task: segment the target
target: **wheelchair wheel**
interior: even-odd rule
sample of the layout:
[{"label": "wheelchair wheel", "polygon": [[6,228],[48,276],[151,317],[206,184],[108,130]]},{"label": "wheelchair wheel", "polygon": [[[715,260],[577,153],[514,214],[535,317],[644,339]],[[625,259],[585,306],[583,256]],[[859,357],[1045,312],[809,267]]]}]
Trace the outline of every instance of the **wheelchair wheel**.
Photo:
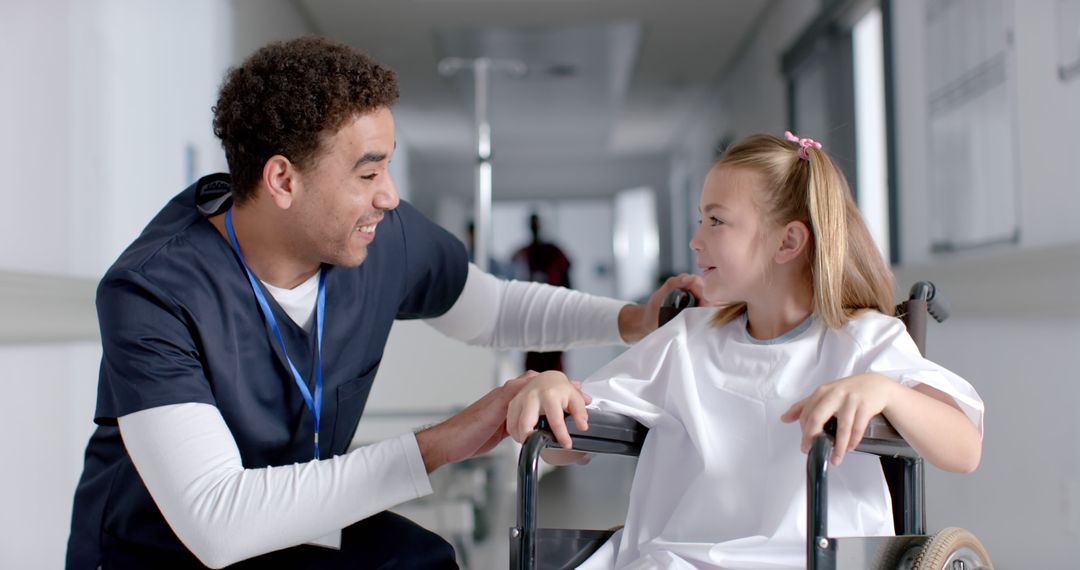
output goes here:
[{"label": "wheelchair wheel", "polygon": [[913,565],[911,570],[992,570],[992,565],[989,557],[984,547],[974,535],[964,529],[952,527],[940,531],[928,540],[921,550]]}]

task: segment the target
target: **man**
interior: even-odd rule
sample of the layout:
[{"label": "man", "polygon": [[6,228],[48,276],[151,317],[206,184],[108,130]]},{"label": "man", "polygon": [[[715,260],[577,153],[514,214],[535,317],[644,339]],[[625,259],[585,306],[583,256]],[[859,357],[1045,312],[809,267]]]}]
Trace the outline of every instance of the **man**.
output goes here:
[{"label": "man", "polygon": [[[515,278],[528,281],[540,282],[567,288],[571,287],[570,278],[571,262],[561,249],[553,243],[543,241],[540,236],[540,218],[534,211],[529,218],[531,242],[517,250],[512,257],[511,264]],[[559,351],[539,352],[531,351],[526,353],[525,362],[525,369],[540,372],[552,370],[563,371],[563,353]]]},{"label": "man", "polygon": [[445,541],[384,509],[432,491],[426,475],[440,466],[488,451],[505,436],[505,407],[529,375],[507,382],[442,424],[373,445],[352,443],[393,319],[428,318],[441,331],[469,342],[498,346],[567,346],[583,343],[633,341],[647,333],[657,310],[538,285],[504,283],[469,266],[462,244],[399,199],[386,170],[396,145],[391,107],[398,95],[395,74],[346,46],[314,37],[266,46],[228,74],[215,108],[214,131],[221,139],[232,174],[206,177],[171,200],[103,277],[96,296],[103,347],[96,421],[75,499],[68,568],[191,568],[237,566],[257,568],[454,568],[453,551]]}]

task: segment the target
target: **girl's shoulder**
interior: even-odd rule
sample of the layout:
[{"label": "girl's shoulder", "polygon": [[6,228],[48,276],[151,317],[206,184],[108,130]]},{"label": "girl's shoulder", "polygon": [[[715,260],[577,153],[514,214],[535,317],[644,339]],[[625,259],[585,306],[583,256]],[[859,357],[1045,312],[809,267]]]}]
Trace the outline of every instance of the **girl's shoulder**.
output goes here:
[{"label": "girl's shoulder", "polygon": [[859,312],[840,328],[838,332],[847,337],[863,348],[867,348],[891,341],[899,334],[907,331],[903,321],[896,317],[884,314],[875,310],[868,309]]},{"label": "girl's shoulder", "polygon": [[843,327],[853,330],[875,329],[888,328],[897,326],[904,327],[903,322],[898,318],[894,316],[884,314],[876,310],[870,309],[863,309],[855,314]]}]

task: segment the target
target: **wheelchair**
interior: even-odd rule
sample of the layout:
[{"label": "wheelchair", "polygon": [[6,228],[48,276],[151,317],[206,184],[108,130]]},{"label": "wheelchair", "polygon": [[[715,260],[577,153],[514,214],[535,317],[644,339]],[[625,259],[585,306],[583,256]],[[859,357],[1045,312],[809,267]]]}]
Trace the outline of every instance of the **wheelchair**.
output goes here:
[{"label": "wheelchair", "polygon": [[[825,433],[816,438],[807,456],[807,520],[806,565],[807,570],[992,570],[991,560],[979,540],[966,530],[952,527],[931,535],[926,532],[923,459],[910,447],[882,415],[874,417],[856,451],[879,456],[891,498],[896,536],[834,538],[827,535],[827,476],[835,429],[835,418],[826,425]],[[540,453],[543,448],[559,448],[543,416],[535,431],[523,444],[518,463],[517,521],[510,531],[510,568],[517,570],[548,570],[576,568],[603,545],[616,530],[537,529],[537,496]],[[579,431],[571,420],[566,422],[575,451],[638,456],[649,430],[631,418],[590,409],[588,431]],[[925,353],[927,314],[940,323],[948,317],[948,306],[931,282],[921,281],[912,286],[908,299],[896,306],[896,316],[902,319],[921,353]],[[661,325],[695,301],[687,291],[675,291],[666,298],[659,317]]]}]

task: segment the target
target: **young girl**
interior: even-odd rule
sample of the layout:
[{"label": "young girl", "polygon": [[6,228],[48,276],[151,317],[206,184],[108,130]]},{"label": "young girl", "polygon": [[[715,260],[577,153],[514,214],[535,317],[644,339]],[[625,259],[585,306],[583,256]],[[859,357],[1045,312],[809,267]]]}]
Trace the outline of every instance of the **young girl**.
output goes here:
[{"label": "young girl", "polygon": [[[876,456],[846,453],[858,444],[870,418],[881,412],[928,462],[948,471],[971,472],[981,456],[983,403],[965,380],[922,357],[894,312],[892,272],[878,252],[853,201],[842,173],[816,142],[787,133],[785,139],[767,135],[750,136],[728,149],[707,175],[700,203],[701,225],[690,243],[704,276],[706,301],[714,307],[689,309],[592,375],[579,390],[561,372],[538,374],[509,405],[507,427],[514,439],[524,441],[541,415],[547,415],[558,442],[569,450],[570,440],[562,420],[565,410],[581,430],[587,428],[586,398],[591,397],[591,407],[629,415],[651,428],[635,472],[626,524],[583,568],[802,568],[805,564],[805,452],[830,416],[838,419],[829,501],[830,535],[893,535],[889,494]],[[546,461],[566,464],[580,457],[579,451],[545,450]]]}]

